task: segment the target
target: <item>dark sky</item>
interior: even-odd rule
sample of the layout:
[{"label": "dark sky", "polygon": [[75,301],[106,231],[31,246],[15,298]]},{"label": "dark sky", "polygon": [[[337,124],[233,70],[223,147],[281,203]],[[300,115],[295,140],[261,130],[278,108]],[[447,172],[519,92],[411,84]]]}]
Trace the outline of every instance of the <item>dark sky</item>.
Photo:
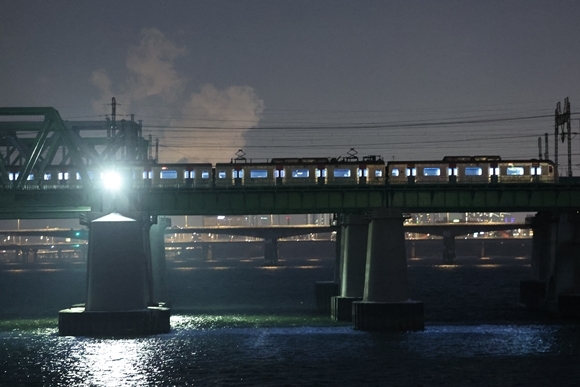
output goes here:
[{"label": "dark sky", "polygon": [[[61,1],[4,0],[0,17],[0,106],[54,106],[65,120],[100,120],[110,111],[111,96],[117,98],[119,119],[133,112],[144,123],[144,133],[161,137],[161,161],[229,161],[236,149],[244,148],[250,158],[304,156],[340,156],[353,147],[361,154],[379,154],[388,159],[439,159],[445,155],[495,154],[509,159],[538,157],[537,137],[550,132],[550,152],[553,157],[553,116],[556,103],[569,96],[573,112],[580,111],[580,2],[574,1],[240,1]],[[573,136],[574,163],[580,163],[580,135]],[[579,132],[579,115],[574,115],[573,131]]]}]

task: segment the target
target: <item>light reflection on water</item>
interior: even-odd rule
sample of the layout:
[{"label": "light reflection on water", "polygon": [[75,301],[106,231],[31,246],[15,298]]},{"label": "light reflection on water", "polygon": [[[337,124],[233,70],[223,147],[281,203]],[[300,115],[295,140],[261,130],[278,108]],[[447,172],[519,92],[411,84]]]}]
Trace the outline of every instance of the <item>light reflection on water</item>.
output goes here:
[{"label": "light reflection on water", "polygon": [[8,371],[0,380],[2,386],[7,374],[19,380],[24,376],[43,385],[111,386],[172,385],[184,380],[220,381],[218,376],[228,372],[244,375],[244,367],[261,367],[276,364],[283,368],[288,362],[304,364],[331,364],[348,353],[349,359],[366,359],[371,352],[375,357],[400,361],[411,359],[505,357],[523,358],[543,355],[578,354],[579,327],[560,325],[488,325],[458,326],[452,325],[428,326],[425,331],[405,334],[371,333],[356,331],[349,325],[337,325],[327,321],[325,326],[308,326],[308,319],[300,317],[252,316],[207,316],[180,315],[172,317],[173,330],[169,334],[128,339],[67,337],[59,337],[55,328],[0,332],[0,368]]}]

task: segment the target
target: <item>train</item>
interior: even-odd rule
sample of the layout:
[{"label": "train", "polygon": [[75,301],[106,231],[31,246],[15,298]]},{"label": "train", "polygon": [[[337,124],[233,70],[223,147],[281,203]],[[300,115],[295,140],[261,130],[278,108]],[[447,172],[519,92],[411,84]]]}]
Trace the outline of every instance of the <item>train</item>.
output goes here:
[{"label": "train", "polygon": [[[422,161],[393,161],[385,162],[382,157],[375,155],[361,157],[329,158],[324,157],[302,158],[276,158],[262,162],[249,161],[245,159],[231,161],[227,163],[181,163],[173,164],[155,163],[125,164],[113,167],[116,174],[120,174],[125,183],[135,188],[221,188],[240,187],[338,185],[376,186],[385,185],[396,186],[418,184],[485,184],[508,183],[556,183],[558,179],[557,169],[552,161],[532,159],[528,160],[503,160],[498,156],[446,156],[442,160]],[[27,178],[22,187],[26,189],[51,188],[83,188],[81,172],[70,166],[50,166],[45,169],[42,176],[35,176],[33,171]],[[106,170],[87,168],[87,177],[101,184],[106,180]],[[18,170],[9,171],[9,182],[14,183],[18,178]]]}]

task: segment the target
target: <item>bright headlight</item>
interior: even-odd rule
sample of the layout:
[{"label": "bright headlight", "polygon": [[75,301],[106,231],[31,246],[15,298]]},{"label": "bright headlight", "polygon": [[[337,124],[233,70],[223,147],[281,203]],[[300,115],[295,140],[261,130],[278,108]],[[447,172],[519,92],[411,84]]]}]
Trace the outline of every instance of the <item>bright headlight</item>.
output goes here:
[{"label": "bright headlight", "polygon": [[106,189],[115,191],[120,189],[122,186],[123,182],[121,176],[118,172],[114,171],[107,171],[102,174],[103,185]]}]

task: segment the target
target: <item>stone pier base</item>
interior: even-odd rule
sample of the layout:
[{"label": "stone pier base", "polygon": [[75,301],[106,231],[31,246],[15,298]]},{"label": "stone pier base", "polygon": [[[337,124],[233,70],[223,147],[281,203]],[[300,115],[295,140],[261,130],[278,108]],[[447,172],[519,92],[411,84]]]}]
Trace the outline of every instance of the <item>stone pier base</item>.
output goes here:
[{"label": "stone pier base", "polygon": [[131,311],[85,311],[85,307],[74,307],[59,311],[59,336],[135,336],[168,333],[170,330],[170,309],[165,307],[157,307],[151,306],[146,309]]},{"label": "stone pier base", "polygon": [[580,318],[580,294],[566,294],[564,295],[558,295],[558,313],[561,317],[577,319]]},{"label": "stone pier base", "polygon": [[415,301],[399,302],[378,302],[360,301],[358,302],[353,302],[353,314],[354,328],[358,330],[369,331],[391,331],[396,332],[419,331],[424,329],[424,307],[422,302]]},{"label": "stone pier base", "polygon": [[542,300],[545,300],[546,296],[546,284],[544,281],[534,280],[521,280],[520,283],[520,304],[530,309],[535,310],[539,310]]},{"label": "stone pier base", "polygon": [[362,300],[362,297],[345,297],[340,296],[336,297],[332,297],[331,302],[331,317],[334,321],[338,321],[351,322],[353,313],[352,310],[352,306],[353,302]]},{"label": "stone pier base", "polygon": [[332,281],[319,281],[315,283],[315,291],[316,303],[317,311],[323,314],[329,315],[331,310],[331,298],[340,294],[339,288],[339,284]]}]

